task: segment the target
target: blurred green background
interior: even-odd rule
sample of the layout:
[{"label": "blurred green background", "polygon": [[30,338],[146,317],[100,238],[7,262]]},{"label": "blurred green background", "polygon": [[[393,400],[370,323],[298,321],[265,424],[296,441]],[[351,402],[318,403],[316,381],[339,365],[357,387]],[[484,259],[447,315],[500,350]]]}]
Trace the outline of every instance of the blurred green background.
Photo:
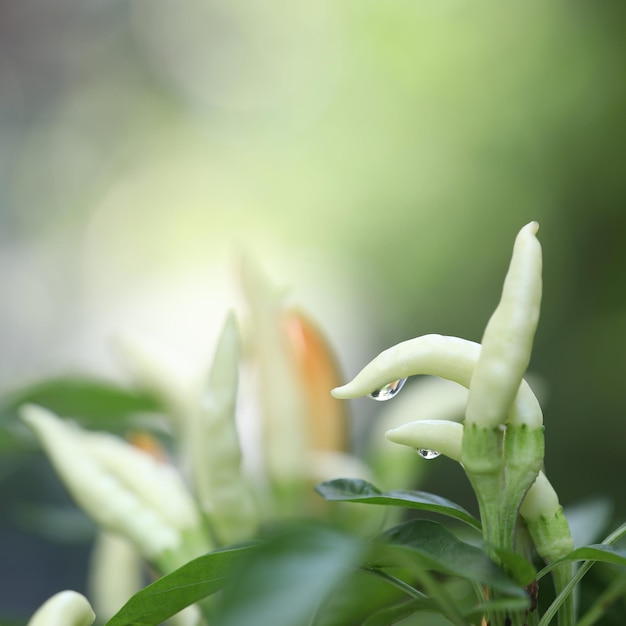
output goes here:
[{"label": "blurred green background", "polygon": [[[626,518],[624,443],[626,439],[626,292],[623,276],[626,265],[626,73],[625,4],[617,2],[589,3],[327,0],[317,2],[211,1],[2,0],[0,8],[0,389],[6,391],[49,374],[86,371],[105,376],[121,376],[111,343],[120,334],[136,336],[176,364],[182,379],[206,361],[226,309],[238,301],[237,258],[249,253],[326,329],[348,377],[387,345],[433,331],[478,340],[498,298],[515,233],[529,220],[539,220],[545,262],[543,311],[531,367],[544,387],[548,473],[566,505],[600,493],[612,497],[619,520]],[[15,537],[19,516],[11,514],[29,479],[12,465],[0,474],[2,559],[21,564],[0,586],[0,610],[19,613],[43,600],[49,576],[80,589],[82,554],[76,546],[46,548]],[[443,462],[424,485],[474,509],[468,487],[456,470]],[[374,409],[366,401],[354,403],[355,418],[371,416]],[[33,487],[48,495],[54,484]]]}]

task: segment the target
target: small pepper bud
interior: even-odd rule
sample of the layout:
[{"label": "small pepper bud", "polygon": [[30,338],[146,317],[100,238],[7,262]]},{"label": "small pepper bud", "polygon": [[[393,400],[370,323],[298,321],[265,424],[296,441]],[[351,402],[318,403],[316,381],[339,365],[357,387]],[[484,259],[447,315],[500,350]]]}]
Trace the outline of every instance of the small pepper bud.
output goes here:
[{"label": "small pepper bud", "polygon": [[463,424],[446,420],[418,420],[403,425],[395,429],[387,431],[386,436],[390,441],[419,449],[433,450],[455,460],[460,462],[462,453]]},{"label": "small pepper bud", "polygon": [[32,616],[27,625],[28,626],[90,626],[95,621],[95,615],[87,599],[81,594],[77,592],[69,590],[65,590],[54,595],[45,602]]},{"label": "small pepper bud", "polygon": [[549,563],[565,556],[574,549],[574,545],[569,526],[555,490],[543,472],[541,471],[527,493],[520,508],[520,513],[525,521],[536,548],[538,554]]},{"label": "small pepper bud", "polygon": [[[519,512],[527,526],[538,554],[549,563],[567,555],[574,547],[569,527],[555,491],[543,472],[539,472],[537,478],[524,497]],[[435,450],[461,463],[462,450],[463,426],[458,423],[442,420],[418,420],[403,425],[386,433],[386,437],[392,442],[418,449],[423,448]]]}]

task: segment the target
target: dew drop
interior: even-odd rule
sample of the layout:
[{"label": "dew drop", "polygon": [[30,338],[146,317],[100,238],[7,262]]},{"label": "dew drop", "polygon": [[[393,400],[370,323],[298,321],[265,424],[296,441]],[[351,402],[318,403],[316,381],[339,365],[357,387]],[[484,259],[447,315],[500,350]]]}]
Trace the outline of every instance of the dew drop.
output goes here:
[{"label": "dew drop", "polygon": [[370,397],[378,401],[385,401],[390,399],[394,397],[402,388],[406,381],[406,377],[392,382],[374,391],[370,395]]},{"label": "dew drop", "polygon": [[422,448],[418,448],[420,449],[417,449],[417,453],[423,458],[427,460],[431,460],[437,458],[441,453],[437,451],[429,449]]}]

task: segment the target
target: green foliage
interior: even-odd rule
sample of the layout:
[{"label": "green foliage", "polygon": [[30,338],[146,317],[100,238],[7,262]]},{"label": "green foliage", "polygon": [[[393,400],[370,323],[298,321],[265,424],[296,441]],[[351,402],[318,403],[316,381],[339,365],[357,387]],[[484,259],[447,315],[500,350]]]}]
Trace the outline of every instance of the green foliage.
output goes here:
[{"label": "green foliage", "polygon": [[[600,544],[596,544],[579,548],[573,551],[562,560],[567,561],[603,562],[617,565],[626,566],[626,549],[616,547],[612,545]],[[538,574],[538,579],[559,564],[557,562],[545,568]]]},{"label": "green foliage", "polygon": [[[272,530],[255,543],[211,553],[196,559],[153,583],[138,593],[108,622],[106,626],[156,625],[185,607],[222,591],[216,602],[204,606],[211,622],[220,626],[253,626],[260,623],[270,623],[276,626],[294,626],[348,624],[359,618],[373,624],[403,618],[417,612],[454,613],[449,604],[457,602],[467,605],[467,616],[485,609],[485,603],[477,605],[470,585],[464,586],[462,598],[446,599],[447,591],[442,597],[428,598],[413,585],[430,585],[431,573],[486,584],[509,596],[499,604],[510,609],[526,606],[528,602],[524,591],[490,560],[485,551],[462,541],[444,527],[431,521],[417,520],[392,528],[370,541],[364,541],[324,525],[307,523],[295,523]],[[358,589],[371,589],[367,598],[361,598]],[[374,574],[374,579],[362,579],[365,573]]]},{"label": "green foliage", "polygon": [[23,446],[27,444],[26,431],[17,418],[19,408],[26,404],[34,404],[44,407],[57,414],[71,418],[88,427],[116,432],[121,432],[133,425],[142,424],[140,416],[160,412],[163,408],[154,395],[142,391],[129,389],[117,384],[89,377],[75,376],[48,379],[16,390],[4,396],[0,402],[0,451],[14,451],[16,446]]},{"label": "green foliage", "polygon": [[191,561],[169,575],[164,576],[134,595],[120,611],[107,622],[107,626],[157,625],[186,607],[207,597],[222,589],[229,583],[242,562],[255,547],[251,545],[226,549],[203,556]]},{"label": "green foliage", "polygon": [[468,524],[477,530],[481,528],[480,522],[462,507],[440,496],[421,491],[411,491],[399,490],[389,491],[384,493],[367,481],[360,479],[336,479],[319,484],[315,487],[316,491],[327,500],[334,501],[355,502],[391,506],[397,506],[442,514],[464,522]]},{"label": "green foliage", "polygon": [[[585,561],[570,585],[557,597],[538,624],[546,626],[594,562],[626,567],[626,549],[611,545],[625,533],[622,527],[603,542],[578,548],[538,573],[524,556],[498,549],[498,565],[486,545],[467,543],[443,525],[429,520],[415,519],[385,530],[369,539],[321,524],[295,522],[284,524],[263,533],[250,543],[229,547],[197,557],[136,593],[105,626],[156,626],[190,605],[197,604],[212,625],[221,626],[252,626],[263,622],[277,626],[342,626],[359,623],[369,626],[401,623],[428,622],[427,614],[454,624],[478,623],[485,614],[522,613],[530,608],[526,587],[568,561]],[[4,424],[12,425],[16,408],[24,401],[35,401],[93,426],[116,431],[136,422],[138,415],[155,412],[161,408],[152,396],[91,379],[52,379],[14,393],[0,407]],[[327,501],[399,508],[444,516],[480,532],[481,522],[459,505],[443,497],[421,491],[396,490],[384,492],[363,479],[340,478],[317,484],[314,490]],[[585,520],[585,507],[571,514],[580,536],[592,536],[605,524],[611,511],[604,500],[596,503],[597,515]],[[594,603],[580,623],[588,626],[602,617],[609,602],[614,602],[626,592],[623,576],[615,578],[602,596],[604,604]],[[484,596],[485,587],[496,593],[494,599]]]},{"label": "green foliage", "polygon": [[523,597],[525,592],[506,575],[489,557],[485,550],[460,540],[450,531],[443,526],[434,522],[425,520],[413,520],[387,530],[382,534],[381,539],[393,549],[386,548],[382,552],[381,559],[394,554],[398,548],[404,558],[410,554],[410,560],[424,570],[432,570],[481,583],[509,595]]},{"label": "green foliage", "polygon": [[[23,421],[31,426],[71,494],[100,527],[114,534],[150,563],[161,577],[131,597],[105,626],[156,626],[194,604],[199,616],[195,626],[336,626],[429,623],[430,618],[458,626],[488,622],[493,626],[547,626],[558,612],[559,626],[574,626],[574,592],[594,562],[613,568],[626,566],[626,549],[614,546],[626,533],[625,524],[601,542],[573,549],[574,542],[557,494],[543,472],[543,416],[536,397],[522,378],[530,355],[541,292],[541,252],[535,237],[538,224],[532,223],[520,231],[500,304],[485,332],[482,345],[436,334],[404,342],[384,352],[349,384],[332,391],[338,398],[358,397],[415,374],[434,374],[468,386],[471,406],[463,423],[424,419],[386,433],[390,441],[448,456],[463,465],[477,498],[481,521],[453,501],[422,491],[382,491],[367,480],[340,478],[320,483],[314,490],[330,503],[376,505],[445,516],[467,526],[449,527],[427,519],[413,519],[366,537],[359,523],[338,529],[323,518],[329,506],[303,506],[311,494],[311,476],[330,460],[335,468],[362,468],[342,447],[345,441],[326,440],[325,447],[312,445],[308,421],[319,417],[307,395],[316,364],[327,363],[321,342],[311,340],[308,368],[298,371],[287,340],[279,299],[272,296],[263,312],[258,351],[267,376],[265,411],[274,423],[263,435],[265,473],[260,480],[244,471],[236,412],[242,354],[235,318],[229,316],[207,384],[168,406],[155,382],[154,396],[86,378],[49,380],[11,395],[0,408],[5,434],[20,433],[14,414],[23,403],[37,403],[59,414],[32,405],[21,410]],[[104,433],[88,433],[62,418],[74,418],[84,426],[121,432],[155,411],[170,415],[170,431],[180,442],[170,461],[155,442],[135,445]],[[583,626],[595,623],[626,591],[626,575],[615,575],[581,620]],[[595,536],[608,517],[608,507],[598,504],[601,520],[582,522],[578,536]],[[551,574],[555,597],[545,611],[538,601],[545,574]],[[549,564],[537,574],[532,561],[538,556]],[[182,476],[191,472],[191,492]],[[90,609],[86,598],[72,594]],[[574,574],[574,561],[584,561]]]},{"label": "green foliage", "polygon": [[387,626],[396,623],[421,611],[436,611],[436,605],[432,600],[426,599],[412,600],[408,602],[403,602],[380,610],[373,614],[364,622],[364,626]]},{"label": "green foliage", "polygon": [[305,626],[314,622],[316,612],[329,594],[353,571],[363,549],[361,542],[352,537],[323,526],[306,524],[286,527],[275,532],[251,554],[240,570],[235,584],[229,586],[216,604],[215,623],[221,626],[256,626],[260,624],[271,624],[275,626]]}]

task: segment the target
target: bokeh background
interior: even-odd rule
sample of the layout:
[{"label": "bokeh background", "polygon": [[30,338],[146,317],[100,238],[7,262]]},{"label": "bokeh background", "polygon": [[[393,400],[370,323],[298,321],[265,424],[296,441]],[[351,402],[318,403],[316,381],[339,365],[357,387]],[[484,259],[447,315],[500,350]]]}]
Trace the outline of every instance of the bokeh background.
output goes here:
[{"label": "bokeh background", "polygon": [[[316,2],[111,0],[0,1],[0,389],[3,393],[48,375],[75,371],[122,378],[112,347],[118,335],[135,336],[172,363],[183,378],[205,362],[226,310],[238,301],[237,258],[249,254],[327,331],[347,377],[389,344],[433,331],[478,340],[496,303],[516,231],[530,220],[539,220],[545,261],[543,309],[531,369],[541,382],[545,410],[548,472],[566,505],[601,493],[613,499],[616,519],[625,519],[626,363],[626,170],[626,6],[622,3],[588,3],[326,0]],[[60,585],[82,589],[86,551],[79,539],[56,545],[20,526],[19,507],[34,461],[14,462],[0,459],[1,614],[24,616]],[[422,485],[473,508],[467,484],[445,463]],[[63,498],[53,479],[38,486],[41,497]],[[355,417],[372,415],[371,402],[354,402]]]}]

